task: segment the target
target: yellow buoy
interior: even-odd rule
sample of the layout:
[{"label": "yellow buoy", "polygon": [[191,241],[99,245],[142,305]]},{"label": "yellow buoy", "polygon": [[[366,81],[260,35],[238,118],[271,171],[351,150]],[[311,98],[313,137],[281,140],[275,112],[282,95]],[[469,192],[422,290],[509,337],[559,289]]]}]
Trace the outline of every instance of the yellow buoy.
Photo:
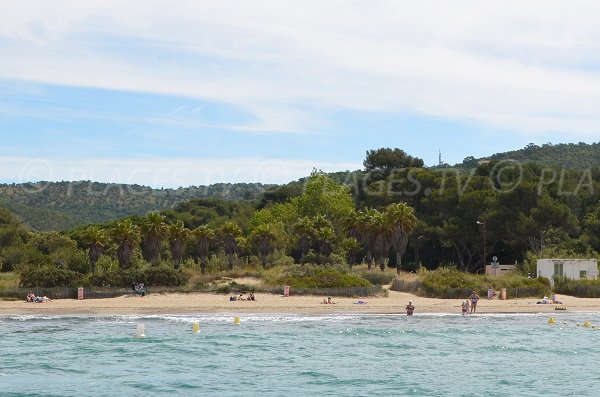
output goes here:
[{"label": "yellow buoy", "polygon": [[200,331],[200,326],[198,322],[193,322],[192,327],[193,334],[194,333],[199,333]]},{"label": "yellow buoy", "polygon": [[587,328],[591,327],[591,323],[587,320],[583,323],[583,327]]},{"label": "yellow buoy", "polygon": [[549,318],[547,323],[550,324],[555,324],[556,322],[556,320],[555,319],[551,317],[552,318]]},{"label": "yellow buoy", "polygon": [[240,325],[240,317],[238,316],[237,315],[234,319],[234,324],[236,325]]}]

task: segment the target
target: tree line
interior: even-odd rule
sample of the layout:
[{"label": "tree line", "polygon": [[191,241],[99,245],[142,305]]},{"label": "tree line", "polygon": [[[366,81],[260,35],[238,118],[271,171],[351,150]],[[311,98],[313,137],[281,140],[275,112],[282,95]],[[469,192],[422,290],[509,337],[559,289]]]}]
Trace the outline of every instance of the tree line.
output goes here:
[{"label": "tree line", "polygon": [[383,269],[387,266],[410,271],[422,266],[432,269],[442,266],[454,266],[463,271],[478,272],[496,255],[502,263],[532,263],[534,256],[596,257],[600,248],[600,169],[595,167],[584,169],[567,169],[504,160],[480,162],[473,170],[426,169],[421,160],[408,155],[400,149],[384,148],[368,152],[361,172],[326,174],[316,170],[304,180],[268,190],[259,201],[230,201],[218,199],[194,199],[161,211],[150,211],[144,216],[132,216],[108,223],[77,228],[68,233],[27,231],[8,211],[0,211],[0,258],[3,272],[26,266],[52,266],[80,273],[98,273],[98,264],[113,263],[122,272],[144,263],[150,268],[167,267],[176,272],[182,266],[197,266],[203,274],[218,255],[222,255],[229,270],[241,263],[252,263],[266,267],[284,263],[342,264],[348,266],[363,263]]}]

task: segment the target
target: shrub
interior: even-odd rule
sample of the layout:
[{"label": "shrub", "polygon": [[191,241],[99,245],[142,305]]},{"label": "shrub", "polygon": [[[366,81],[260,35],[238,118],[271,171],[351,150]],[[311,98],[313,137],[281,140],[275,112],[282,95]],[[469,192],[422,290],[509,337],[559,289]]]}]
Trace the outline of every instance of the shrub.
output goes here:
[{"label": "shrub", "polygon": [[368,281],[374,285],[387,285],[391,283],[395,276],[395,273],[376,271],[368,271],[364,272],[359,272],[360,276]]},{"label": "shrub", "polygon": [[556,277],[554,280],[554,286],[555,292],[578,297],[595,298],[600,298],[600,280],[585,279],[577,280],[568,279],[563,277]]},{"label": "shrub", "polygon": [[[286,255],[284,251],[280,250],[276,250],[270,255],[269,259],[269,263],[273,266],[282,266],[280,265],[286,266],[293,265],[295,260],[291,257]],[[259,263],[258,260],[257,263]]]},{"label": "shrub", "polygon": [[295,288],[336,288],[359,287],[370,287],[371,283],[364,279],[355,275],[346,273],[333,268],[322,268],[314,272],[309,269],[305,275],[289,275],[282,277],[277,280],[277,284],[282,285],[288,285]]},{"label": "shrub", "polygon": [[208,258],[206,270],[209,273],[213,273],[221,271],[228,269],[228,264],[226,256],[222,253],[216,255],[212,255]]},{"label": "shrub", "polygon": [[143,273],[143,281],[146,285],[153,286],[179,286],[184,285],[187,281],[187,277],[182,271],[178,271],[171,267],[162,266],[147,268]]},{"label": "shrub", "polygon": [[17,266],[17,272],[19,273],[21,286],[28,288],[41,287],[73,287],[78,285],[82,279],[83,275],[74,271],[49,265],[44,266],[24,265]]},{"label": "shrub", "polygon": [[518,273],[511,273],[500,276],[492,276],[478,275],[462,272],[454,268],[443,267],[433,271],[421,270],[418,274],[421,284],[420,293],[427,296],[442,298],[459,298],[464,297],[474,290],[482,296],[487,294],[488,287],[497,290],[502,288],[506,288],[522,296],[541,296],[548,293],[550,286],[547,279],[539,278],[527,278]]},{"label": "shrub", "polygon": [[95,274],[90,277],[90,282],[92,285],[106,287],[123,287],[128,288],[135,284],[143,283],[149,286],[180,286],[185,284],[190,277],[186,272],[178,271],[173,268],[164,266],[158,266],[156,267],[133,267],[125,270],[113,269]]}]

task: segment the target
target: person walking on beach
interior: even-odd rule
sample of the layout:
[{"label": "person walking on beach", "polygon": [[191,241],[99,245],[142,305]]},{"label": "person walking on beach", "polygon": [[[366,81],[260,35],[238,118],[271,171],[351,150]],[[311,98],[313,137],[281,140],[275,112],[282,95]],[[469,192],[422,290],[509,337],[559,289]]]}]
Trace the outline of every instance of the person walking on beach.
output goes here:
[{"label": "person walking on beach", "polygon": [[416,307],[412,305],[412,301],[409,301],[408,305],[406,305],[406,309],[405,307],[408,316],[414,315],[413,314],[415,308]]},{"label": "person walking on beach", "polygon": [[472,291],[472,293],[469,298],[471,305],[471,314],[475,313],[476,311],[476,309],[477,303],[480,298],[476,291]]}]

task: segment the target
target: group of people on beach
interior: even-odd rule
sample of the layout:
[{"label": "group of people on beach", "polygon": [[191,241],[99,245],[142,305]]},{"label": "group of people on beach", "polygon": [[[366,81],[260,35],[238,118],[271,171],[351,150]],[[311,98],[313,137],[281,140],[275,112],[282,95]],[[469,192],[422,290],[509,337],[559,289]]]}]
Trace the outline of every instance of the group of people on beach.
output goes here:
[{"label": "group of people on beach", "polygon": [[[477,303],[480,298],[476,291],[472,291],[472,294],[465,301],[464,299],[461,305],[462,313],[464,316],[470,313],[472,314],[476,312]],[[413,315],[415,307],[410,300],[405,308],[407,316]]]},{"label": "group of people on beach", "polygon": [[255,301],[256,299],[254,293],[251,292],[248,296],[249,297],[245,297],[244,294],[240,294],[239,296],[230,296],[230,301],[239,301],[237,300],[245,301]]},{"label": "group of people on beach", "polygon": [[34,291],[29,291],[29,292],[26,297],[26,301],[28,302],[37,303],[43,303],[52,301],[51,299],[46,296],[37,296],[32,292]]},{"label": "group of people on beach", "polygon": [[144,283],[140,283],[138,284],[133,284],[132,286],[132,290],[133,294],[138,295],[142,297],[144,297],[146,293],[146,289]]},{"label": "group of people on beach", "polygon": [[544,296],[542,300],[535,303],[539,304],[561,304],[563,303],[559,301],[556,295],[557,294],[553,294],[552,293],[551,298],[549,298],[546,296]]}]

